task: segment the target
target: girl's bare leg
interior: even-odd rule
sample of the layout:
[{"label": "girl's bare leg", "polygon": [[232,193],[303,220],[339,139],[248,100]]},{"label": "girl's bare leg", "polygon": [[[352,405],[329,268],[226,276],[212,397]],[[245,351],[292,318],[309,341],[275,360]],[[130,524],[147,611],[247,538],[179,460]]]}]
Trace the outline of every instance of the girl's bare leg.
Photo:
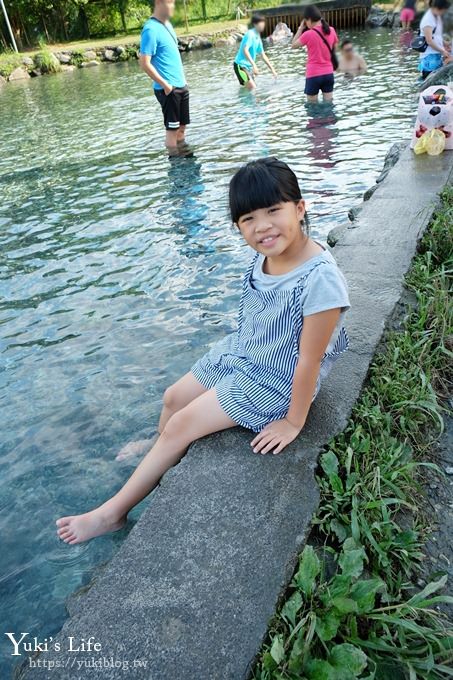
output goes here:
[{"label": "girl's bare leg", "polygon": [[157,430],[159,434],[151,439],[145,439],[128,442],[118,453],[115,459],[118,461],[137,456],[144,455],[154,445],[168,420],[173,414],[190,403],[194,399],[206,392],[206,388],[202,385],[198,381],[192,373],[188,372],[165,391],[163,399],[163,405]]},{"label": "girl's bare leg", "polygon": [[122,528],[126,521],[128,511],[143,499],[157,484],[164,473],[181,459],[190,444],[194,441],[211,433],[230,428],[237,424],[223,410],[218,402],[215,389],[212,388],[193,400],[186,406],[172,415],[167,421],[157,442],[148,453],[119,492],[99,507],[85,514],[60,518],[56,521],[58,535],[65,543],[74,544],[88,540],[96,536]]}]

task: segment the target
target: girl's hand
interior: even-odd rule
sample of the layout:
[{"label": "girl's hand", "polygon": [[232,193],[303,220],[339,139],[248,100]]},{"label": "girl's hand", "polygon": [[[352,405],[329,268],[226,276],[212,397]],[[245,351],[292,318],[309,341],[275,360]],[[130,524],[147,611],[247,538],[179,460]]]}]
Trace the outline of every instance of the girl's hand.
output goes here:
[{"label": "girl's hand", "polygon": [[273,421],[263,428],[252,441],[253,452],[265,454],[272,450],[274,454],[278,454],[291,442],[297,437],[302,428],[297,428],[284,418],[284,419]]}]

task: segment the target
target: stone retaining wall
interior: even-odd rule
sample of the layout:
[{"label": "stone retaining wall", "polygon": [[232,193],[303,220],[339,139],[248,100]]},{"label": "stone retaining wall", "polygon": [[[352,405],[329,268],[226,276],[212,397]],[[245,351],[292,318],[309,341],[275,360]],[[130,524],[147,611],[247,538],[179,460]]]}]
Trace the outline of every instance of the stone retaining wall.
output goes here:
[{"label": "stone retaining wall", "polygon": [[[72,71],[78,68],[96,67],[103,62],[116,63],[139,58],[139,41],[123,45],[86,48],[82,50],[58,50],[46,49],[47,63],[43,60],[43,52],[39,52],[33,56],[23,56],[21,65],[14,69],[7,79],[0,75],[0,90],[7,81],[17,81],[39,76],[45,73],[54,73],[64,71]],[[247,29],[244,24],[238,24],[235,28],[213,32],[209,34],[191,35],[178,37],[178,45],[181,52],[232,45],[241,40],[243,35]]]}]

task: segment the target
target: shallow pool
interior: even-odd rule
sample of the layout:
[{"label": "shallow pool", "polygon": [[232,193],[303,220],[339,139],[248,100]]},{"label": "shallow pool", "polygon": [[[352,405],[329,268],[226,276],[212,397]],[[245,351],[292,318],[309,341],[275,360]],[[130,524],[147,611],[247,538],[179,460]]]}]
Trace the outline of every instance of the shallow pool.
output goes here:
[{"label": "shallow pool", "polygon": [[[353,81],[338,76],[334,110],[321,107],[307,111],[303,104],[303,53],[276,46],[269,51],[281,75],[275,84],[263,65],[257,97],[239,89],[231,68],[234,49],[218,49],[183,56],[192,95],[192,123],[188,137],[196,155],[170,162],[162,149],[163,126],[149,83],[136,64],[109,65],[8,85],[0,94],[0,351],[1,466],[0,489],[0,606],[6,631],[26,631],[43,639],[58,630],[65,616],[64,598],[89,580],[94,567],[110,557],[128,531],[70,547],[56,539],[54,522],[59,515],[78,513],[99,504],[119,488],[137,462],[115,463],[115,452],[131,437],[146,435],[155,425],[164,388],[188,369],[208,344],[233,328],[242,272],[250,253],[229,223],[226,206],[226,186],[234,170],[246,160],[273,153],[291,164],[297,173],[310,208],[312,235],[323,239],[374,182],[390,144],[409,136],[415,99],[416,57],[404,54],[398,34],[381,31],[351,33],[371,67],[368,74]],[[2,634],[2,678],[13,662]],[[134,522],[150,498],[135,509],[131,516]]]}]

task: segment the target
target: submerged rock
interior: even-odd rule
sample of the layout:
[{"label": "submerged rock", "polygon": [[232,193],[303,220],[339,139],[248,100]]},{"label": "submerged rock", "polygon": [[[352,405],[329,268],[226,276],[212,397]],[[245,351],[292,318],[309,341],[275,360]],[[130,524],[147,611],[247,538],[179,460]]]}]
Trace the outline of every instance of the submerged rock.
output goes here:
[{"label": "submerged rock", "polygon": [[453,63],[449,63],[434,72],[428,77],[425,79],[420,87],[420,91],[423,91],[427,88],[434,85],[448,85],[448,83],[453,81]]},{"label": "submerged rock", "polygon": [[27,70],[21,67],[18,67],[12,71],[8,78],[9,81],[14,81],[31,78],[30,77],[30,75]]}]

